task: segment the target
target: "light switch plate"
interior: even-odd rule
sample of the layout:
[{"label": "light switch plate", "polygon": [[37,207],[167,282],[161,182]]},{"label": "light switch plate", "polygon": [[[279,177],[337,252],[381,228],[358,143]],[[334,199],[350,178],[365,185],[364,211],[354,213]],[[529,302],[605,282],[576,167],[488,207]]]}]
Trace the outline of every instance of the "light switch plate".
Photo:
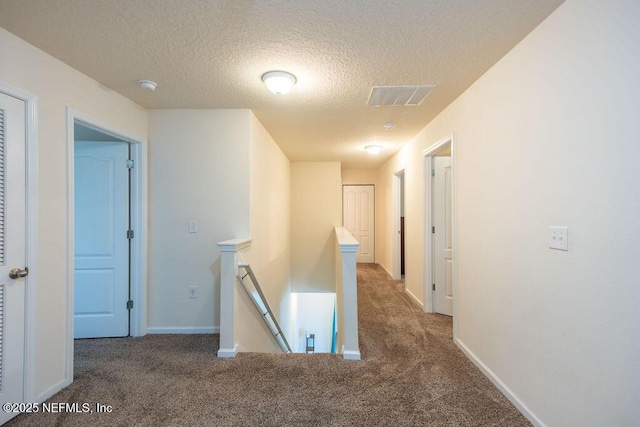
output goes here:
[{"label": "light switch plate", "polygon": [[550,236],[549,247],[553,249],[568,251],[568,227],[562,226],[549,226]]},{"label": "light switch plate", "polygon": [[189,233],[197,233],[198,229],[198,225],[196,220],[190,220],[188,224],[189,224]]}]

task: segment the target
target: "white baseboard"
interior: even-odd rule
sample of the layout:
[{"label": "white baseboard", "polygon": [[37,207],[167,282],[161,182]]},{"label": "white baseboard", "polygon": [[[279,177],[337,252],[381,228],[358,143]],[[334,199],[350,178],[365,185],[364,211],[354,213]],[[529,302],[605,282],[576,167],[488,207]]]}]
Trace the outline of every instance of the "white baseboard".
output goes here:
[{"label": "white baseboard", "polygon": [[64,379],[59,382],[48,389],[39,395],[38,394],[37,401],[38,403],[42,403],[53,396],[60,391],[71,384],[72,381],[68,381],[67,379]]},{"label": "white baseboard", "polygon": [[405,291],[416,304],[423,310],[424,310],[424,306],[422,302],[410,291],[406,288],[405,287]]},{"label": "white baseboard", "polygon": [[546,426],[500,379],[497,375],[484,364],[472,351],[457,338],[453,341],[463,352],[481,371],[507,398],[534,426],[540,427],[544,427]]},{"label": "white baseboard", "polygon": [[220,327],[147,327],[147,334],[216,334],[220,332]]}]

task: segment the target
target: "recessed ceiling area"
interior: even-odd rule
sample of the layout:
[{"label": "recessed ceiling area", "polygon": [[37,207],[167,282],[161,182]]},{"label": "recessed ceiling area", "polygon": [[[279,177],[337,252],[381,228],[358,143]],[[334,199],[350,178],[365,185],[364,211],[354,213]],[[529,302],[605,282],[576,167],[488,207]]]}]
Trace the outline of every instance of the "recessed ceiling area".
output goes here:
[{"label": "recessed ceiling area", "polygon": [[[144,107],[150,109],[250,108],[291,161],[342,161],[344,167],[377,168],[410,139],[561,4],[563,0],[322,0],[0,0],[0,26]],[[381,106],[373,108],[366,105],[373,86],[408,86],[413,85],[436,85],[421,104],[410,107]],[[263,84],[262,75],[269,70],[286,70],[297,78],[296,84],[287,95],[273,95]],[[137,83],[143,78],[159,83],[156,92],[142,90]],[[378,156],[368,155],[363,148],[374,143],[385,146]],[[396,128],[386,132],[384,123],[395,122]]]}]

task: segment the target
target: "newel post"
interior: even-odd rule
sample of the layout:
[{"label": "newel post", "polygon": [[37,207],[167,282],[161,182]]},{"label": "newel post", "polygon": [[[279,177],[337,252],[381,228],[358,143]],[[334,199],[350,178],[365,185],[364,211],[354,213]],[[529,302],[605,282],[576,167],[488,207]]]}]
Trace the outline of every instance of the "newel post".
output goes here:
[{"label": "newel post", "polygon": [[237,352],[234,333],[235,301],[235,297],[236,277],[238,273],[238,252],[251,245],[251,239],[234,239],[216,243],[221,253],[220,288],[220,347],[217,353],[218,357],[225,358],[235,357]]},{"label": "newel post", "polygon": [[357,263],[356,256],[359,246],[358,242],[347,230],[342,227],[336,227],[336,233],[337,241],[341,255],[341,262],[341,266],[338,266],[341,275],[338,279],[342,286],[342,320],[344,327],[344,342],[342,351],[344,359],[355,360],[361,360],[359,348],[358,329],[357,284]]}]

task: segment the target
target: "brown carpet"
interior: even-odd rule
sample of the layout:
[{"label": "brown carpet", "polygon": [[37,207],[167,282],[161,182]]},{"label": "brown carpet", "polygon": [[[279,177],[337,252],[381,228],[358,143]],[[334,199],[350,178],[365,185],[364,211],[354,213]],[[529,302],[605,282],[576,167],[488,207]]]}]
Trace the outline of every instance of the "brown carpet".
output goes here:
[{"label": "brown carpet", "polygon": [[478,426],[530,426],[528,422],[453,344],[451,317],[425,314],[406,295],[400,282],[390,281],[384,271],[377,265],[358,265],[358,294],[362,361],[344,361],[341,356],[326,354],[307,355],[241,354],[234,359],[219,359],[215,356],[218,346],[218,335],[151,335],[141,338],[78,340],[75,345],[75,382],[52,398],[49,402],[73,402],[112,405],[113,413],[22,414],[7,426],[159,426]]}]

